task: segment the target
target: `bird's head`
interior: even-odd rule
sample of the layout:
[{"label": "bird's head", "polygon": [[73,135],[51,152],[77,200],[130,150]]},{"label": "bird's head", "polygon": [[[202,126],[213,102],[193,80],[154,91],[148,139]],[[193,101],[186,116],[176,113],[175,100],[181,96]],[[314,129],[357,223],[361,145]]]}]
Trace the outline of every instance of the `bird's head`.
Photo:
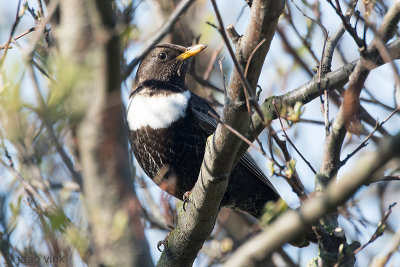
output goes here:
[{"label": "bird's head", "polygon": [[156,46],[144,57],[139,66],[135,80],[135,87],[147,81],[164,82],[179,86],[184,86],[185,76],[189,66],[189,59],[204,50],[207,46],[202,44],[195,45],[187,48],[182,46],[170,44],[162,44]]}]

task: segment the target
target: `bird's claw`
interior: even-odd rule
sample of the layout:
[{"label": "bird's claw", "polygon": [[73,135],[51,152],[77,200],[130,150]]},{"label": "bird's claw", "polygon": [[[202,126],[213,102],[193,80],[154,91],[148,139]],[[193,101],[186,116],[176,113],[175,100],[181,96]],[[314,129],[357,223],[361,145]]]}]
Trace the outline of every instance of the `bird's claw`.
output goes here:
[{"label": "bird's claw", "polygon": [[168,240],[169,236],[171,233],[172,229],[173,231],[175,228],[175,227],[171,225],[167,225],[167,226],[171,231],[169,232],[167,234],[165,238],[157,243],[157,249],[161,252],[163,252],[160,248],[162,244],[164,246],[164,250],[166,248],[168,244]]},{"label": "bird's claw", "polygon": [[189,203],[189,199],[191,192],[192,191],[188,191],[184,193],[183,198],[183,207],[182,207],[185,212],[186,212],[186,204]]}]

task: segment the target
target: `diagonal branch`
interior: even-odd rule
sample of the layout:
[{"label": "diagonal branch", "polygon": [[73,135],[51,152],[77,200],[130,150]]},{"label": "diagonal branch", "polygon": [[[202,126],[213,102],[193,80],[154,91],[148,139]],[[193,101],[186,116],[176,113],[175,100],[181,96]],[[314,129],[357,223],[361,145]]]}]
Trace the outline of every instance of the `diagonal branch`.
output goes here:
[{"label": "diagonal branch", "polygon": [[[368,59],[364,58],[364,52],[363,50],[354,70],[349,77],[349,84],[344,96],[343,102],[339,109],[338,113],[332,125],[332,130],[326,138],[324,148],[324,154],[322,164],[320,171],[316,176],[316,187],[317,195],[321,194],[327,190],[328,184],[333,181],[340,167],[340,158],[343,142],[348,129],[356,120],[356,115],[358,112],[360,100],[359,96],[370,71],[367,64]],[[347,247],[346,239],[345,235],[332,235],[332,238],[323,238],[319,239],[320,257],[324,265],[328,266],[336,263],[339,256],[339,246]],[[400,19],[400,2],[396,2],[385,16],[381,25],[378,31],[379,33],[372,42],[368,50],[371,51],[378,51],[375,44],[377,39],[381,39],[382,35],[385,43],[395,32],[395,28],[387,25],[397,24]],[[337,212],[333,212],[321,220],[321,224],[328,230],[338,228]],[[348,253],[349,249],[345,249],[343,253],[354,261],[354,257],[353,253]]]},{"label": "diagonal branch", "polygon": [[13,36],[18,25],[23,14],[20,14],[20,8],[21,0],[18,1],[16,16],[10,33],[9,37],[7,41],[3,46],[5,49],[0,59],[0,67],[2,67],[6,56],[7,54],[7,50],[9,49],[9,45],[11,42],[13,38]]},{"label": "diagonal branch", "polygon": [[[249,104],[251,104],[262,119],[264,120],[263,115],[254,96],[254,93],[249,82],[246,77],[248,69],[248,64],[246,65],[245,73],[237,60],[235,55],[228,39],[227,35],[224,30],[223,22],[215,1],[216,0],[212,0],[212,4],[219,24],[218,31],[220,32],[225,44],[227,47],[233,61],[235,68],[240,79],[242,84],[245,97],[249,109]],[[253,57],[255,51],[259,48],[260,44],[264,43],[265,39],[264,39],[256,46],[250,55],[247,63],[251,62],[252,55]],[[234,26],[229,26],[232,27]]]},{"label": "diagonal branch", "polygon": [[288,136],[284,128],[279,112],[276,107],[276,105],[273,101],[273,105],[275,109],[276,114],[278,114],[278,119],[280,123],[282,130],[286,138],[286,139],[291,145],[299,155],[312,171],[315,175],[317,173],[310,163],[302,154],[297,148]]},{"label": "diagonal branch", "polygon": [[356,29],[352,27],[349,20],[342,12],[338,0],[337,2],[337,6],[334,5],[331,0],[328,0],[328,2],[335,10],[337,14],[338,14],[342,21],[344,26],[349,33],[352,37],[360,49],[360,51],[364,51],[366,47],[366,45],[365,40],[361,39],[358,35]]},{"label": "diagonal branch", "polygon": [[279,248],[299,233],[305,230],[307,226],[314,223],[320,218],[324,216],[344,203],[348,199],[361,187],[373,179],[375,173],[379,173],[382,167],[394,157],[400,153],[400,133],[395,136],[383,141],[375,152],[371,153],[357,164],[350,173],[340,179],[338,183],[330,185],[327,191],[318,197],[309,199],[299,210],[292,210],[288,211],[271,224],[270,227],[250,240],[236,251],[225,264],[224,266],[234,267],[245,266],[260,266],[256,264],[267,259],[271,253]]},{"label": "diagonal branch", "polygon": [[348,160],[364,147],[368,145],[368,141],[379,128],[383,126],[386,122],[388,120],[400,110],[400,107],[399,107],[394,110],[381,122],[380,123],[377,121],[375,126],[372,132],[365,137],[363,141],[354,151],[347,155],[345,159],[340,162],[340,166],[341,166],[345,165]]},{"label": "diagonal branch", "polygon": [[[315,75],[309,82],[289,92],[279,96],[272,96],[265,101],[261,107],[266,118],[272,120],[277,118],[272,102],[274,100],[280,105],[294,106],[298,102],[305,104],[319,97],[318,84],[318,75]],[[321,87],[326,87],[329,85],[328,89],[337,88],[345,85],[348,81],[350,75],[355,68],[358,61],[358,59],[336,70],[328,73],[321,78]],[[254,131],[245,136],[251,141],[255,140],[253,136],[257,136],[264,130],[265,126],[257,114],[253,115],[254,127]],[[378,54],[377,51],[366,52],[365,58],[374,63],[371,68],[376,68],[386,63]],[[400,59],[400,38],[394,41],[387,46],[393,60]],[[248,148],[248,144],[242,143],[238,154],[244,153]]]},{"label": "diagonal branch", "polygon": [[385,230],[385,224],[389,217],[392,212],[392,208],[396,205],[397,205],[397,202],[395,202],[390,205],[389,204],[389,208],[385,215],[378,224],[378,226],[376,230],[368,242],[361,246],[353,252],[356,254],[365,248],[372,243],[381,236],[382,236]]},{"label": "diagonal branch", "polygon": [[[219,123],[215,133],[207,142],[205,155],[198,180],[191,192],[189,199],[190,205],[186,205],[186,211],[181,214],[177,226],[169,236],[168,245],[161,256],[157,266],[191,266],[198,252],[213,229],[220,202],[227,185],[228,180],[241,139]],[[251,17],[244,35],[241,39],[240,45],[236,46],[236,57],[243,70],[246,65],[247,61],[254,48],[265,38],[265,42],[255,53],[254,58],[249,67],[249,74],[247,78],[252,88],[255,88],[266,55],[275,30],[276,24],[283,10],[285,1],[281,0],[255,0],[252,5],[251,12]],[[249,130],[249,124],[243,88],[239,73],[235,69],[230,78],[230,84],[227,94],[228,101],[225,103],[222,120],[233,128],[243,132]]]}]

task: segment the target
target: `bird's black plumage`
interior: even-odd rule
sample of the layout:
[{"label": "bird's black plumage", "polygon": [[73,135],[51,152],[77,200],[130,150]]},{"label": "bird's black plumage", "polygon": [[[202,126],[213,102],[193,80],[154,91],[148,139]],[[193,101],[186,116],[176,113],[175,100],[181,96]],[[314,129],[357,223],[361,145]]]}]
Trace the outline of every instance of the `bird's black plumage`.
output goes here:
[{"label": "bird's black plumage", "polygon": [[[164,190],[178,198],[182,199],[185,192],[190,191],[197,180],[204,155],[207,138],[215,131],[218,121],[208,113],[217,114],[205,100],[195,94],[188,91],[185,86],[185,77],[189,63],[187,59],[198,52],[199,46],[191,49],[169,44],[163,44],[155,47],[146,55],[139,66],[132,91],[130,96],[131,100],[128,109],[128,121],[131,132],[130,136],[136,159],[146,174],[158,185]],[[232,171],[227,188],[220,205],[242,210],[256,217],[261,215],[265,203],[271,200],[276,201],[280,196],[249,154],[247,152]]]}]

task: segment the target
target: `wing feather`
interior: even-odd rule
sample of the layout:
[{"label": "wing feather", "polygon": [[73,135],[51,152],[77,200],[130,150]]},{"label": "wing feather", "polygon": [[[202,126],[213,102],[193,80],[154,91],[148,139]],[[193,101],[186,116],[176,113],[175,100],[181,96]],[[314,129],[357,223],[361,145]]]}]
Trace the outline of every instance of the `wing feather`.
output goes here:
[{"label": "wing feather", "polygon": [[[216,111],[203,99],[196,95],[197,94],[192,93],[192,94],[189,104],[190,109],[193,113],[196,120],[198,126],[200,127],[210,135],[214,133],[218,124],[217,120],[208,113],[211,112],[219,117]],[[248,152],[244,152],[246,153],[241,157],[240,162],[259,179],[274,190],[277,194],[277,192],[273,185],[262,171],[253,158]]]}]

